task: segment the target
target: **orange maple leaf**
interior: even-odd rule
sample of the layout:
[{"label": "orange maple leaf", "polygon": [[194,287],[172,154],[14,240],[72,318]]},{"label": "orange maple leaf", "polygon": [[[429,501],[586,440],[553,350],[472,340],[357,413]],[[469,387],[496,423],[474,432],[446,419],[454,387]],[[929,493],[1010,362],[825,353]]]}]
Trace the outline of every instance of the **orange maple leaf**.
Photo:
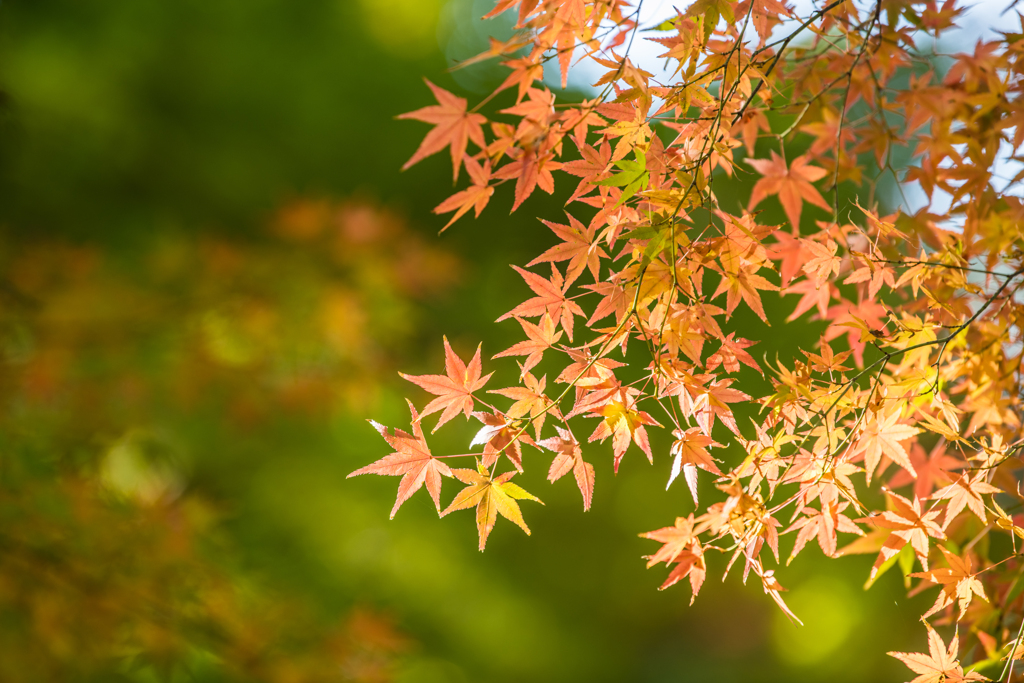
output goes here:
[{"label": "orange maple leaf", "polygon": [[974,672],[965,674],[958,660],[958,636],[954,635],[947,650],[940,636],[927,623],[928,634],[929,654],[919,653],[889,652],[889,655],[899,660],[919,676],[909,683],[960,683],[990,680]]},{"label": "orange maple leaf", "polygon": [[711,298],[713,299],[723,292],[727,294],[726,312],[731,315],[741,299],[754,311],[763,322],[769,325],[758,290],[776,291],[780,288],[756,273],[758,265],[739,267],[731,271],[724,271],[718,287]]},{"label": "orange maple leaf", "polygon": [[493,358],[513,356],[527,356],[526,360],[522,363],[520,377],[524,375],[539,363],[544,352],[554,346],[562,336],[562,332],[558,331],[551,316],[545,312],[537,325],[526,320],[517,318],[527,335],[529,339],[515,344],[511,347],[497,354]]},{"label": "orange maple leaf", "polygon": [[583,460],[581,447],[573,434],[569,430],[556,426],[558,437],[552,437],[536,442],[541,446],[556,453],[549,470],[548,479],[553,483],[572,470],[582,496],[585,511],[590,509],[592,501],[595,478],[595,471],[593,465]]},{"label": "orange maple leaf", "polygon": [[480,459],[483,466],[489,469],[503,453],[508,458],[520,473],[523,471],[521,444],[534,445],[533,440],[509,417],[498,412],[475,412],[471,414],[485,425],[477,433],[471,443],[471,447],[483,444],[484,448]]},{"label": "orange maple leaf", "polygon": [[832,210],[812,184],[826,175],[826,170],[809,165],[809,157],[805,155],[794,159],[792,165],[787,168],[785,160],[773,150],[771,160],[755,159],[746,160],[764,177],[757,181],[752,191],[748,210],[751,210],[767,197],[776,194],[786,213],[795,234],[799,231],[802,203],[806,201],[828,211]]},{"label": "orange maple leaf", "polygon": [[713,457],[705,450],[709,447],[722,447],[709,436],[704,436],[698,426],[685,431],[677,429],[673,431],[673,435],[676,439],[669,450],[674,459],[666,487],[666,491],[682,471],[696,506],[698,502],[697,481],[697,467],[713,474],[723,475]]},{"label": "orange maple leaf", "polygon": [[516,472],[507,472],[492,478],[486,468],[479,466],[478,470],[466,469],[456,469],[451,471],[454,476],[467,485],[441,514],[442,518],[451,512],[476,506],[476,513],[479,542],[479,550],[483,552],[488,537],[495,524],[498,514],[520,526],[529,535],[531,533],[522,516],[517,500],[525,500],[541,501],[517,485],[508,481]]},{"label": "orange maple leaf", "polygon": [[916,442],[912,445],[909,455],[911,462],[914,466],[916,477],[903,469],[898,470],[888,482],[889,487],[898,488],[913,483],[915,496],[923,500],[928,498],[934,491],[937,482],[942,485],[948,484],[951,480],[948,470],[959,469],[965,466],[962,462],[946,453],[946,442],[940,440],[928,455],[926,456],[923,448]]},{"label": "orange maple leaf", "polygon": [[568,204],[594,189],[593,183],[610,176],[607,172],[611,163],[611,148],[606,140],[598,147],[592,147],[581,140],[576,140],[582,159],[563,163],[562,171],[581,178],[580,183],[567,202]]},{"label": "orange maple leaf", "polygon": [[585,314],[578,304],[565,296],[570,283],[566,282],[556,267],[551,264],[552,274],[550,280],[516,266],[512,266],[523,278],[537,296],[518,305],[511,311],[497,319],[499,322],[514,316],[523,317],[538,317],[547,314],[555,321],[559,321],[571,342],[573,338],[574,315],[584,316]]},{"label": "orange maple leaf", "polygon": [[432,431],[434,432],[461,411],[469,418],[474,406],[473,392],[482,389],[493,373],[481,377],[481,349],[479,345],[468,367],[452,349],[446,337],[444,341],[446,357],[446,376],[438,375],[426,375],[414,376],[398,373],[405,379],[416,384],[425,390],[438,396],[426,405],[422,413],[421,418],[438,411],[443,411],[439,420]]},{"label": "orange maple leaf", "polygon": [[913,475],[917,475],[907,452],[900,443],[909,439],[921,432],[919,428],[900,423],[900,410],[892,410],[882,414],[875,414],[866,420],[860,436],[852,448],[848,459],[854,460],[863,454],[867,484],[869,484],[883,454]]},{"label": "orange maple leaf", "polygon": [[799,530],[790,556],[787,561],[787,566],[800,553],[809,540],[816,537],[822,552],[829,557],[837,557],[837,531],[852,533],[863,536],[863,531],[841,512],[849,505],[834,500],[827,504],[823,503],[821,512],[810,507],[804,508],[804,516],[791,525],[784,533],[795,530]]},{"label": "orange maple leaf", "polygon": [[440,511],[441,476],[453,477],[452,472],[444,462],[432,456],[426,443],[420,424],[420,418],[411,402],[409,402],[412,419],[413,436],[396,428],[393,433],[388,433],[387,428],[371,419],[369,422],[396,452],[392,453],[369,465],[350,473],[346,478],[366,474],[373,474],[393,476],[402,476],[399,486],[395,504],[390,514],[392,520],[401,505],[425,484],[438,512]]},{"label": "orange maple leaf", "polygon": [[425,79],[439,105],[428,106],[414,111],[399,115],[398,119],[413,119],[436,125],[426,136],[414,154],[402,167],[405,170],[424,158],[440,151],[449,146],[453,165],[453,181],[457,180],[460,167],[469,139],[480,148],[486,147],[481,125],[487,121],[483,114],[467,113],[467,101],[437,86]]},{"label": "orange maple leaf", "polygon": [[688,518],[677,517],[675,525],[640,534],[640,536],[664,544],[654,555],[646,556],[648,569],[662,561],[669,566],[677,564],[658,590],[663,590],[673,585],[684,578],[689,578],[692,594],[690,603],[692,604],[698,594],[706,576],[706,566],[701,546],[694,532],[694,518],[692,514]]},{"label": "orange maple leaf", "polygon": [[538,380],[529,372],[524,372],[521,377],[523,385],[487,391],[504,396],[515,401],[506,412],[509,417],[518,418],[529,415],[535,429],[535,434],[538,440],[546,417],[549,411],[561,420],[561,414],[557,407],[552,405],[552,401],[545,395],[546,375]]},{"label": "orange maple leaf", "polygon": [[961,475],[957,480],[934,493],[931,498],[935,500],[948,500],[943,528],[948,527],[949,523],[966,507],[978,517],[983,523],[987,523],[984,501],[980,497],[984,494],[993,494],[1002,493],[1000,489],[984,481],[985,472],[980,472],[972,479],[966,474]]},{"label": "orange maple leaf", "polygon": [[885,511],[878,515],[860,519],[856,521],[892,531],[884,543],[870,573],[870,578],[874,579],[883,563],[899,552],[907,543],[911,545],[923,568],[928,571],[928,559],[929,537],[945,539],[944,531],[933,521],[940,513],[934,509],[923,514],[920,500],[916,498],[912,503],[902,496],[886,490],[888,498],[894,509]]},{"label": "orange maple leaf", "polygon": [[925,572],[910,574],[914,577],[926,579],[943,587],[933,607],[921,617],[925,619],[957,601],[960,619],[962,618],[974,594],[987,601],[982,583],[976,578],[977,574],[972,572],[973,564],[969,555],[962,559],[944,547],[938,546],[950,567],[933,569]]},{"label": "orange maple leaf", "polygon": [[737,372],[740,368],[740,362],[760,372],[762,372],[756,361],[744,350],[758,342],[745,339],[734,339],[735,332],[731,332],[728,336],[721,340],[721,347],[708,358],[705,370],[709,372],[722,365],[727,372]]},{"label": "orange maple leaf", "polygon": [[600,259],[607,257],[605,251],[594,242],[594,234],[597,228],[596,224],[588,228],[571,215],[567,214],[570,222],[568,226],[542,220],[563,242],[549,249],[528,263],[526,267],[531,267],[539,263],[569,260],[565,277],[566,282],[572,282],[588,267],[596,283],[599,279]]},{"label": "orange maple leaf", "polygon": [[494,188],[488,185],[491,173],[490,162],[485,160],[484,165],[480,165],[470,157],[466,155],[465,160],[466,168],[473,182],[470,187],[454,194],[433,209],[433,213],[440,214],[456,211],[454,215],[442,229],[442,232],[471,209],[474,209],[474,216],[478,217],[494,192]]},{"label": "orange maple leaf", "polygon": [[827,283],[831,275],[839,275],[841,259],[838,255],[838,245],[828,237],[825,244],[810,240],[801,240],[811,256],[802,264],[802,270],[814,279],[815,286],[819,287]]},{"label": "orange maple leaf", "polygon": [[664,390],[664,396],[678,395],[681,409],[688,416],[693,415],[705,435],[711,436],[716,416],[731,431],[739,437],[740,432],[729,404],[752,399],[749,394],[729,387],[736,379],[731,377],[720,381],[712,381],[708,387],[702,385],[709,380],[715,380],[713,375],[694,376],[692,382],[675,382]]},{"label": "orange maple leaf", "polygon": [[515,195],[512,211],[516,210],[533,192],[538,186],[548,194],[554,193],[554,180],[552,172],[561,168],[561,162],[554,161],[555,153],[549,150],[536,150],[532,148],[524,150],[517,147],[509,148],[508,153],[512,160],[500,168],[495,172],[495,177],[501,179],[516,179]]},{"label": "orange maple leaf", "polygon": [[769,259],[781,261],[779,267],[782,287],[786,287],[790,282],[802,269],[808,255],[804,242],[779,229],[772,234],[779,242],[767,246]]},{"label": "orange maple leaf", "polygon": [[820,318],[824,318],[827,314],[829,304],[832,298],[840,298],[840,292],[831,282],[819,287],[812,279],[804,279],[785,288],[784,293],[789,294],[799,293],[803,295],[792,313],[786,318],[786,322],[792,322],[811,309],[816,307]]}]

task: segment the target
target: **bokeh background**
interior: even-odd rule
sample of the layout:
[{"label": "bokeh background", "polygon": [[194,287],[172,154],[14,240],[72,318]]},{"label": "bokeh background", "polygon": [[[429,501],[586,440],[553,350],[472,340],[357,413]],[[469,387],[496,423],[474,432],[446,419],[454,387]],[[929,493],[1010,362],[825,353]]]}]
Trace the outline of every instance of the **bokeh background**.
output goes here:
[{"label": "bokeh background", "polygon": [[[598,471],[594,507],[584,515],[572,481],[546,482],[547,456],[533,451],[522,484],[547,506],[523,505],[533,536],[500,521],[481,555],[470,512],[440,520],[422,492],[388,520],[397,479],[345,476],[389,451],[365,419],[407,426],[406,394],[421,406],[427,397],[396,374],[440,371],[443,333],[465,357],[482,340],[485,358],[517,341],[518,325],[492,322],[528,295],[510,264],[523,264],[554,242],[535,216],[559,220],[568,190],[533,197],[512,216],[510,191],[500,191],[480,220],[465,219],[443,234],[431,208],[451,193],[449,162],[441,154],[400,173],[427,128],[394,116],[432,103],[423,77],[470,99],[484,97],[503,76],[490,64],[449,73],[448,66],[485,49],[487,33],[508,31],[508,23],[478,21],[489,3],[466,0],[139,0],[106,2],[10,0],[0,5],[0,354],[0,681],[396,681],[424,683],[902,680],[903,668],[883,652],[919,649],[923,632],[913,619],[931,602],[926,595],[909,602],[897,571],[863,592],[870,556],[826,561],[813,546],[779,576],[804,627],[791,625],[756,585],[710,580],[693,607],[683,586],[658,593],[664,572],[643,569],[654,544],[637,537],[694,509],[682,484],[665,493],[667,456],[650,465],[635,452],[612,477],[610,445],[591,447]],[[741,314],[734,323],[759,356],[790,358],[797,342],[813,343],[821,327],[803,323],[771,328]],[[461,421],[432,441],[437,452],[464,448],[475,430]],[[744,390],[757,394],[765,380],[744,374]],[[493,384],[515,380],[507,363]],[[772,303],[783,318],[793,303]],[[563,97],[585,97],[584,83]]]}]

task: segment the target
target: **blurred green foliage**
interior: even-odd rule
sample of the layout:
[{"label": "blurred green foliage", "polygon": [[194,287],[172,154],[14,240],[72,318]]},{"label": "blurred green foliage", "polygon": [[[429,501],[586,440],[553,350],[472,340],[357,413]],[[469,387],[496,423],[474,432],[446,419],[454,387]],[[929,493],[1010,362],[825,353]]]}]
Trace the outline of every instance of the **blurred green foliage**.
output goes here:
[{"label": "blurred green foliage", "polygon": [[[392,675],[410,683],[478,681],[872,681],[898,675],[882,649],[911,649],[899,576],[887,576],[866,594],[859,592],[869,559],[806,563],[779,575],[806,627],[792,627],[755,586],[709,585],[691,609],[684,588],[658,594],[660,579],[640,558],[653,547],[636,536],[693,509],[682,485],[662,494],[669,462],[629,457],[617,479],[599,454],[594,509],[584,515],[572,481],[548,485],[538,467],[522,484],[548,505],[527,511],[532,537],[501,521],[481,556],[469,512],[439,521],[425,494],[418,494],[389,522],[394,480],[344,476],[387,452],[365,417],[405,427],[404,393],[421,397],[394,372],[438,372],[443,332],[464,357],[482,339],[486,357],[508,346],[519,331],[514,322],[492,323],[527,294],[508,263],[523,264],[552,242],[534,215],[559,219],[560,198],[534,197],[512,217],[510,193],[502,193],[479,221],[464,221],[437,238],[442,221],[429,211],[451,192],[447,161],[437,157],[399,174],[425,130],[393,116],[430,103],[423,76],[448,88],[485,89],[498,74],[489,65],[448,75],[444,51],[460,59],[484,47],[479,2],[427,0],[206,0],[103,2],[12,0],[0,6],[0,86],[4,93],[0,137],[0,350],[3,360],[0,477],[0,677],[4,680],[380,680]],[[758,355],[792,357],[795,338],[820,331],[809,324],[769,329],[749,314],[735,321]],[[436,451],[465,447],[439,436]],[[764,379],[742,376],[752,394]]]}]

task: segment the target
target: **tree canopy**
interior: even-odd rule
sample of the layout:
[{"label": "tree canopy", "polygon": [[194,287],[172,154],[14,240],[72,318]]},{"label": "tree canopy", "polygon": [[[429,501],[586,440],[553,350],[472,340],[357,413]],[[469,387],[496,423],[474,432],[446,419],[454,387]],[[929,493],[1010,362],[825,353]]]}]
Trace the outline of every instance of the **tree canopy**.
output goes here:
[{"label": "tree canopy", "polygon": [[[889,1],[791,4],[769,0],[703,0],[654,18],[627,0],[500,0],[486,17],[512,13],[513,28],[459,68],[495,59],[508,76],[477,104],[427,81],[436,103],[400,116],[433,125],[405,167],[447,150],[461,188],[434,208],[462,230],[465,215],[481,216],[507,183],[514,212],[529,212],[534,193],[573,186],[563,216],[540,214],[555,242],[517,270],[528,298],[494,316],[520,325],[524,339],[495,354],[444,344],[444,374],[402,375],[413,384],[410,428],[375,426],[394,452],[351,473],[402,476],[392,515],[422,487],[442,515],[473,508],[481,551],[505,518],[530,533],[527,520],[543,514],[536,496],[513,481],[548,455],[547,479],[574,481],[586,511],[608,471],[632,466],[639,453],[660,468],[667,487],[686,485],[693,500],[657,531],[635,530],[653,542],[647,566],[666,565],[663,589],[685,580],[696,599],[707,577],[737,572],[750,579],[795,623],[801,618],[785,601],[786,567],[812,542],[828,557],[862,553],[874,556],[865,587],[898,566],[910,592],[937,596],[921,616],[930,654],[890,652],[923,682],[1013,677],[1013,662],[1024,655],[1024,568],[1016,548],[1024,538],[1020,503],[1024,256],[1020,188],[1023,28],[995,27],[959,53],[942,51],[967,11],[956,3]],[[438,451],[431,435],[461,416],[476,423],[470,444]],[[500,357],[519,363],[510,383],[491,376]],[[564,91],[578,72],[594,85],[582,99]],[[768,337],[786,337],[784,353],[757,353]],[[446,501],[445,478],[463,485]],[[654,490],[628,503],[644,507]]]}]

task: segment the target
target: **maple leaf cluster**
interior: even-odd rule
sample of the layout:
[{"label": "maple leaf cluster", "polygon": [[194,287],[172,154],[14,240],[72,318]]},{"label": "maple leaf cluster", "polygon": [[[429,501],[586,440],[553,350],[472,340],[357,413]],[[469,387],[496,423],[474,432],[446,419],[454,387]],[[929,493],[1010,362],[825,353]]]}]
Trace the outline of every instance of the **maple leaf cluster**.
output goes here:
[{"label": "maple leaf cluster", "polygon": [[[1024,535],[1021,494],[1024,333],[1024,216],[1017,151],[1024,138],[1024,27],[935,62],[931,41],[962,22],[965,8],[956,2],[878,0],[869,7],[838,0],[801,15],[777,0],[701,0],[650,25],[639,24],[639,8],[624,0],[500,0],[489,16],[517,9],[515,33],[477,59],[497,59],[512,71],[494,94],[514,88],[514,103],[491,114],[430,83],[438,103],[406,116],[435,125],[409,164],[448,147],[456,177],[464,164],[472,184],[438,205],[436,213],[480,214],[500,184],[515,180],[513,212],[536,190],[570,180],[565,220],[543,217],[558,242],[518,271],[533,296],[497,319],[517,321],[527,338],[494,356],[521,359],[517,386],[486,390],[480,348],[467,365],[445,341],[446,374],[405,377],[435,396],[419,416],[413,408],[413,433],[380,431],[397,452],[354,473],[402,474],[396,508],[425,482],[440,512],[440,481],[451,476],[466,485],[444,513],[476,506],[481,551],[499,514],[528,530],[517,501],[535,498],[509,481],[536,457],[525,449],[553,453],[548,476],[553,483],[572,471],[586,510],[591,506],[603,450],[584,444],[609,442],[614,473],[633,449],[665,468],[669,488],[682,473],[696,509],[670,526],[643,535],[663,545],[647,559],[670,568],[664,589],[686,578],[695,598],[709,571],[754,573],[766,594],[792,619],[777,573],[783,539],[792,534],[790,563],[813,541],[826,556],[872,553],[868,585],[897,564],[913,591],[939,590],[935,604],[921,619],[963,626],[947,647],[927,621],[930,655],[893,653],[924,681],[983,680],[978,671],[1024,657],[1024,566],[1016,550]],[[745,308],[767,325],[804,320],[824,329],[818,342],[770,365],[750,351],[757,341],[740,337],[733,316]],[[418,422],[440,411],[437,428],[461,414],[482,423],[471,454],[431,455]],[[559,65],[562,89],[575,60],[600,71],[593,99],[559,102],[543,74],[548,59]],[[920,207],[879,208],[879,187],[917,188]],[[664,47],[658,64],[636,65],[629,48],[641,39]],[[770,379],[772,390],[756,398],[742,390],[744,367]],[[724,181],[753,179],[748,197],[722,196]],[[711,479],[717,492],[710,503],[699,502],[700,479]],[[770,318],[765,297],[792,311],[783,321]],[[734,412],[739,405],[753,406],[759,416],[745,425]],[[645,363],[625,362],[630,344],[646,350]],[[474,468],[450,469],[444,457],[475,459]],[[651,445],[655,429],[672,435],[668,449]],[[909,149],[910,164],[898,163],[896,149]],[[505,408],[490,404],[491,393],[511,401]]]}]

